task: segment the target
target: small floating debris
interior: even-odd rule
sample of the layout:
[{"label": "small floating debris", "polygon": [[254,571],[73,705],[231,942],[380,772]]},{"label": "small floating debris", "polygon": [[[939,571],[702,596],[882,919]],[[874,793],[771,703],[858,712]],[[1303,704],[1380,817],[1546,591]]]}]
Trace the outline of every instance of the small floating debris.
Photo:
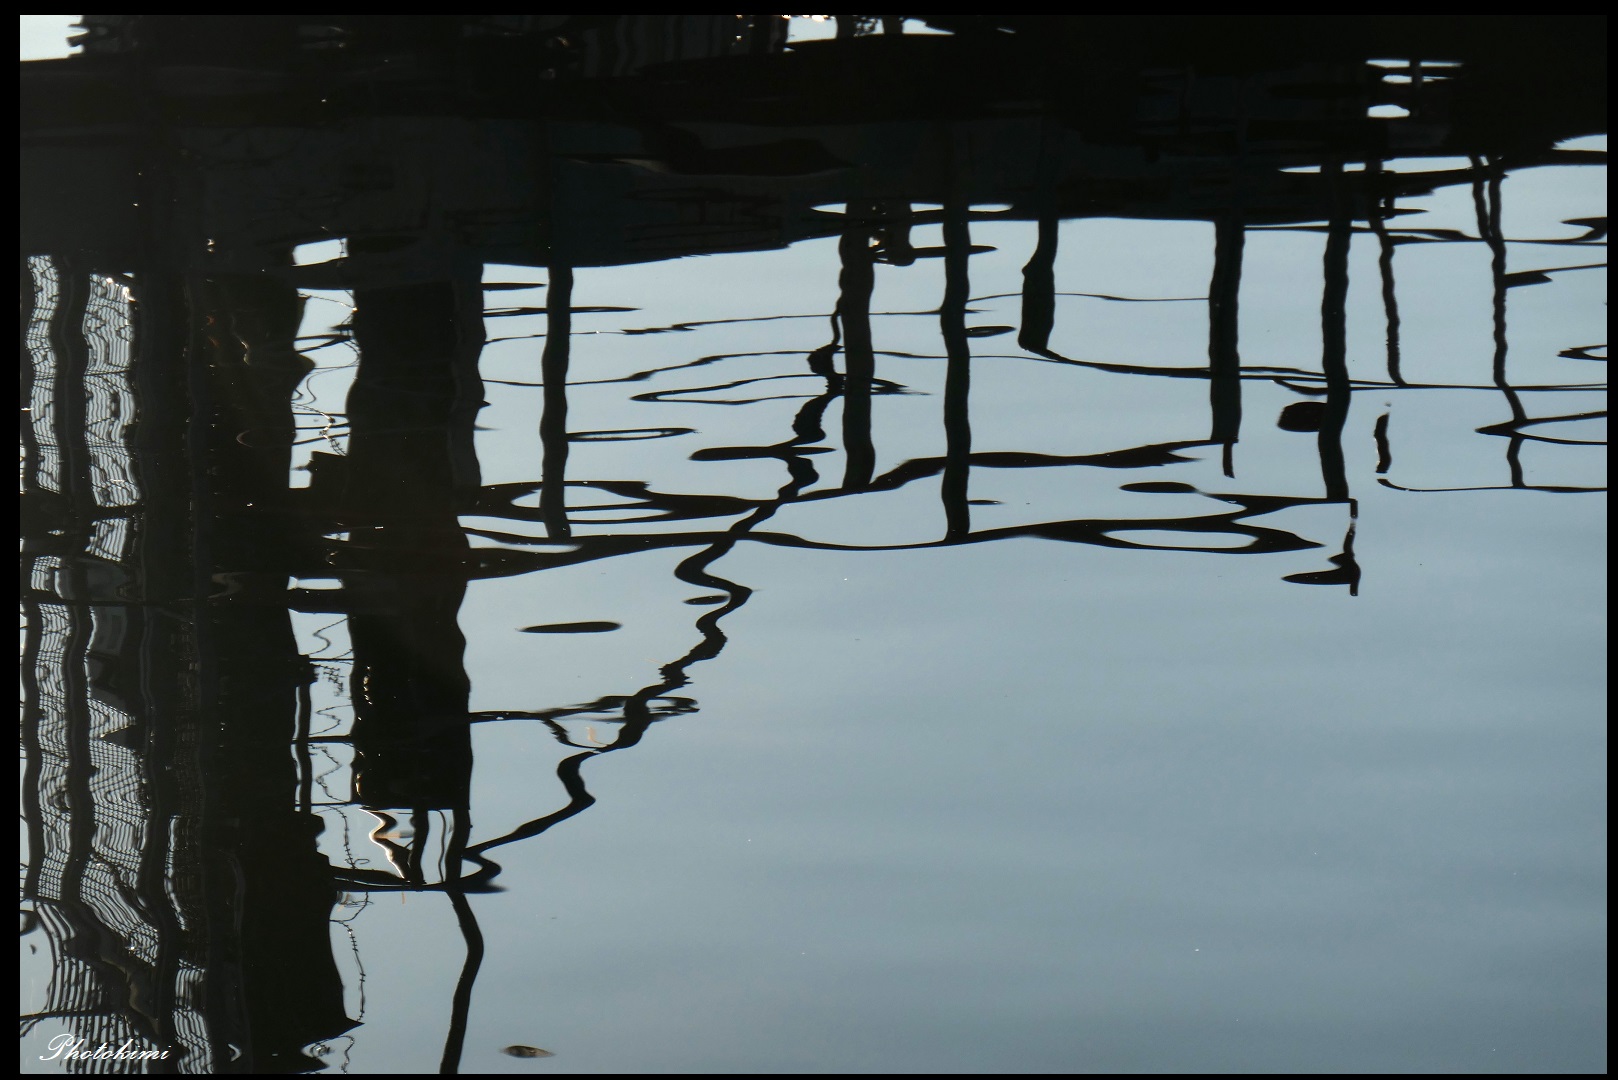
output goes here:
[{"label": "small floating debris", "polygon": [[521,632],[541,634],[572,634],[609,632],[621,628],[621,623],[610,621],[584,621],[578,622],[537,625],[521,628]]},{"label": "small floating debris", "polygon": [[1162,482],[1138,482],[1121,485],[1121,490],[1134,492],[1155,493],[1199,493],[1197,489],[1191,485],[1179,482],[1160,481]]},{"label": "small floating debris", "polygon": [[681,427],[668,427],[664,428],[620,429],[593,431],[571,432],[567,435],[570,442],[627,441],[664,438],[694,433],[694,429]]},{"label": "small floating debris", "polygon": [[1010,326],[998,325],[968,327],[965,332],[967,336],[972,338],[995,336],[1011,332],[1014,328]]},{"label": "small floating debris", "polygon": [[1276,425],[1284,430],[1298,432],[1317,432],[1321,430],[1326,418],[1326,404],[1319,401],[1303,401],[1289,405],[1282,411]]},{"label": "small floating debris", "polygon": [[537,1047],[521,1045],[512,1045],[504,1048],[502,1052],[510,1056],[521,1058],[546,1058],[554,1056],[554,1053]]},{"label": "small floating debris", "polygon": [[729,598],[727,595],[715,594],[713,595],[706,595],[689,598],[683,601],[686,605],[708,605],[726,602]]}]

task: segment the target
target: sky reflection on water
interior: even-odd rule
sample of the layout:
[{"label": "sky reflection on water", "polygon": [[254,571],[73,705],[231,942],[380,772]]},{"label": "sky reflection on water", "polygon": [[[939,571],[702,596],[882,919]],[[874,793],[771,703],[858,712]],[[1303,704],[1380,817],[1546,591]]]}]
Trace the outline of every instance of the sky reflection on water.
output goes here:
[{"label": "sky reflection on water", "polygon": [[[682,16],[460,23],[460,54],[391,23],[267,21],[297,39],[280,54],[231,29],[105,17],[86,54],[25,70],[24,665],[23,1069],[57,1033],[175,1048],[180,1071],[755,1072],[1597,1071],[1604,1068],[1604,149],[1574,72],[1516,113],[1486,111],[1571,39],[1546,21],[1514,47],[1465,31],[1354,22],[1314,57],[1172,35],[1079,76],[1053,63],[1078,23],[736,22]],[[74,105],[139,72],[125,58],[148,56],[168,81],[139,83],[160,120]],[[132,210],[116,194],[126,151],[175,208]],[[1400,40],[1466,64],[1394,64],[1378,46]],[[543,70],[532,99],[503,96],[516,72]],[[114,180],[58,192],[88,164]],[[206,44],[212,75],[181,63]]]}]

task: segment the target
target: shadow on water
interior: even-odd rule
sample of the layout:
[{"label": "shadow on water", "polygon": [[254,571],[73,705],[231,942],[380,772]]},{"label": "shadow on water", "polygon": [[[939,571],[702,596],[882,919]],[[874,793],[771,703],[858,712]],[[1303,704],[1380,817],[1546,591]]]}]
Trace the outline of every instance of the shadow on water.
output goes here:
[{"label": "shadow on water", "polygon": [[[1530,403],[1570,385],[1512,384],[1506,357],[1507,291],[1562,271],[1509,272],[1500,207],[1511,170],[1605,159],[1556,144],[1605,129],[1601,28],[1547,20],[1510,35],[1447,19],[1228,20],[936,19],[925,36],[892,17],[839,17],[836,36],[789,46],[784,16],[86,16],[80,56],[24,64],[22,289],[25,911],[55,963],[48,999],[23,1030],[69,1022],[90,1044],[135,1041],[176,1051],[147,1067],[222,1072],[312,1071],[327,1064],[309,1049],[354,1029],[330,932],[372,893],[444,892],[465,938],[466,960],[447,1011],[443,1072],[457,1070],[484,943],[474,897],[499,887],[499,853],[588,809],[587,761],[637,745],[656,722],[694,712],[691,671],[726,648],[725,622],[753,593],[714,568],[740,545],[888,552],[1032,538],[1121,549],[1257,556],[1322,549],[1322,567],[1286,582],[1361,588],[1344,428],[1356,395],[1432,391],[1404,365],[1395,254],[1401,244],[1484,244],[1490,252],[1494,351],[1487,378],[1510,417],[1479,432],[1506,439],[1504,487],[1568,493],[1598,488],[1527,483],[1519,456],[1538,426],[1605,414],[1536,415]],[[572,303],[575,271],[704,254],[771,250],[814,238],[835,241],[840,268],[833,311],[769,313],[747,323],[813,318],[827,337],[789,372],[628,394],[638,404],[796,401],[776,441],[702,448],[693,462],[773,461],[784,478],[771,495],[663,490],[635,478],[577,476],[575,443],[646,441],[650,461],[690,427],[572,431],[568,398],[577,389],[701,376],[717,354],[602,379],[570,355],[580,312]],[[582,702],[529,702],[473,713],[459,613],[469,584],[663,549],[681,553],[673,576],[697,592],[687,651],[663,662],[654,680]],[[1213,271],[1205,298],[1103,297],[1102,302],[1206,300],[1207,362],[1155,366],[1058,352],[1060,223],[1098,217],[1211,222]],[[1207,433],[1069,455],[973,447],[973,389],[1016,377],[1005,358],[1149,380],[1207,380]],[[873,328],[875,272],[931,260],[943,271],[937,318],[942,452],[878,466],[879,399],[918,392],[884,375]],[[1255,229],[1324,232],[1318,295],[1320,366],[1245,366],[1238,327],[1245,245]],[[486,320],[542,317],[535,472],[526,482],[485,484],[475,444]],[[474,723],[540,723],[565,748],[552,801],[505,835],[478,837],[471,803]],[[1109,471],[1144,507],[1136,517],[975,520],[971,481],[991,470]],[[936,483],[943,530],[902,544],[836,544],[773,525],[781,513]],[[1237,449],[1258,417],[1242,401],[1256,383],[1298,394],[1275,423],[1313,436],[1319,483],[1307,491],[1243,491]],[[972,327],[974,226],[1032,222],[1016,327]],[[1386,375],[1352,377],[1345,344],[1350,242],[1357,231],[1374,241],[1386,332]],[[321,729],[312,691],[326,669],[297,643],[294,612],[346,625],[350,730]],[[302,397],[313,345],[352,347],[359,359],[344,406],[315,418]],[[1472,191],[1477,234],[1401,228],[1401,204],[1447,187]],[[333,862],[316,847],[331,812],[366,811],[388,866]],[[544,268],[544,305],[508,307],[482,277],[489,263]],[[354,313],[318,342],[301,337],[307,291],[350,292]],[[1271,517],[1299,505],[1333,508],[1341,539],[1308,539]],[[1216,491],[1141,474],[1216,453],[1225,479]],[[593,620],[528,625],[534,635],[612,634],[618,623]],[[1397,459],[1385,414],[1373,434],[1381,485]],[[309,460],[306,487],[291,487],[295,448],[329,442]],[[1206,500],[1197,513],[1154,514],[1158,496]],[[297,247],[342,239],[340,255],[304,265]],[[620,334],[680,334],[718,324],[695,320]],[[1590,230],[1573,245],[1604,244],[1605,219],[1574,219]]]}]

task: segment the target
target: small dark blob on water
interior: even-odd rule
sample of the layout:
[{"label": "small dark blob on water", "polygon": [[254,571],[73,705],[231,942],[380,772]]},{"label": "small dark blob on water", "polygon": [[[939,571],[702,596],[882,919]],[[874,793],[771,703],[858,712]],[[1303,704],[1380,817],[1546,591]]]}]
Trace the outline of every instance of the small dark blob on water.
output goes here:
[{"label": "small dark blob on water", "polygon": [[622,624],[610,621],[587,621],[581,622],[549,624],[539,625],[522,628],[521,632],[528,633],[560,634],[601,633],[617,630]]},{"label": "small dark blob on water", "polygon": [[966,337],[984,337],[995,336],[1011,332],[1014,328],[1010,326],[993,325],[989,326],[979,326],[967,328]]},{"label": "small dark blob on water", "polygon": [[705,595],[686,599],[684,603],[692,605],[707,605],[725,602],[729,597],[722,595]]},{"label": "small dark blob on water", "polygon": [[544,1058],[555,1056],[552,1052],[532,1046],[514,1045],[503,1048],[502,1052],[510,1056],[522,1058]]},{"label": "small dark blob on water", "polygon": [[1277,425],[1283,430],[1299,432],[1318,432],[1322,429],[1326,408],[1325,403],[1317,401],[1303,401],[1287,406],[1280,415]]},{"label": "small dark blob on water", "polygon": [[1197,493],[1197,489],[1189,484],[1174,482],[1164,481],[1160,482],[1139,482],[1122,485],[1122,490],[1134,492],[1157,493]]}]

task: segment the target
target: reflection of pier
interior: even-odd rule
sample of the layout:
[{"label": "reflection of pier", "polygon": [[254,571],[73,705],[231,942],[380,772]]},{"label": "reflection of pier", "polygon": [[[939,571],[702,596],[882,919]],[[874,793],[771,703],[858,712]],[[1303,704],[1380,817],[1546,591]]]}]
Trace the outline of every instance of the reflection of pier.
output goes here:
[{"label": "reflection of pier", "polygon": [[[1594,37],[1546,27],[1500,49],[1460,28],[1344,21],[1300,44],[1256,30],[1209,73],[1197,25],[1161,31],[1081,22],[950,26],[955,35],[915,37],[850,20],[845,36],[788,52],[774,16],[444,20],[95,16],[86,56],[24,69],[24,290],[28,310],[24,487],[29,899],[56,954],[46,1019],[82,1018],[87,1038],[175,1046],[195,1070],[296,1071],[318,1067],[309,1047],[351,1028],[327,926],[337,891],[444,891],[469,945],[444,1062],[454,1068],[482,945],[468,895],[491,886],[499,846],[532,837],[590,805],[581,770],[589,756],[634,746],[656,720],[688,710],[689,668],[723,648],[721,621],[751,595],[712,566],[741,542],[827,548],[770,524],[780,511],[937,481],[944,529],[915,548],[1033,537],[1139,550],[1130,532],[1178,533],[1186,550],[1265,554],[1320,546],[1259,518],[1290,505],[1344,505],[1351,523],[1331,567],[1289,580],[1358,586],[1342,435],[1353,390],[1343,351],[1348,240],[1359,220],[1380,242],[1389,328],[1387,385],[1402,386],[1392,268],[1399,200],[1448,184],[1477,184],[1480,235],[1495,254],[1496,384],[1509,404],[1511,483],[1525,486],[1513,455],[1534,423],[1506,376],[1499,178],[1504,168],[1576,159],[1553,144],[1596,129]],[[635,480],[569,478],[568,381],[588,378],[570,355],[572,269],[783,245],[837,236],[842,276],[828,344],[804,357],[817,385],[778,442],[706,449],[698,459],[772,458],[786,475],[772,498],[659,491]],[[675,575],[715,600],[694,622],[695,644],[651,682],[584,703],[538,703],[473,717],[457,616],[468,582],[658,549],[688,550]],[[1016,342],[1047,363],[1209,383],[1207,436],[1070,456],[973,449],[971,295],[972,226],[988,217],[1035,222]],[[1056,352],[1058,222],[1082,215],[1208,220],[1216,231],[1206,364],[1135,368]],[[971,478],[985,469],[1148,469],[1217,446],[1233,479],[1245,381],[1281,379],[1312,392],[1281,423],[1317,435],[1320,494],[1206,493],[1215,506],[1194,516],[1056,520],[974,528]],[[474,449],[487,262],[547,267],[538,475],[528,484],[485,485]],[[877,469],[875,402],[900,388],[882,377],[871,325],[874,268],[941,258],[942,452]],[[1321,371],[1244,368],[1237,305],[1248,230],[1324,224]],[[308,488],[290,488],[295,395],[311,364],[300,351],[301,287],[351,290],[358,371],[346,403],[346,455],[315,455]],[[566,802],[495,838],[470,833],[471,723],[518,718],[541,720],[570,751],[556,771]],[[319,853],[315,752],[350,747],[348,803],[370,810],[392,869],[330,865]],[[352,728],[327,734],[312,727],[312,666],[292,635],[291,611],[342,616],[351,642]],[[606,493],[657,530],[577,528],[569,496]],[[1380,168],[1405,154],[1473,157],[1472,168],[1422,174]],[[1530,85],[1541,112],[1529,128],[1490,106]],[[472,546],[461,517],[506,522],[499,547]],[[844,453],[839,483],[823,487],[814,457],[831,441]],[[568,721],[610,717],[612,741],[581,743]],[[341,254],[300,266],[293,249],[338,238]],[[1149,479],[1120,486],[1143,495],[1194,492],[1185,485]],[[288,579],[336,578],[339,589],[287,588]],[[911,233],[936,224],[942,245],[918,249]],[[424,858],[430,835],[446,849],[441,875]]]}]

